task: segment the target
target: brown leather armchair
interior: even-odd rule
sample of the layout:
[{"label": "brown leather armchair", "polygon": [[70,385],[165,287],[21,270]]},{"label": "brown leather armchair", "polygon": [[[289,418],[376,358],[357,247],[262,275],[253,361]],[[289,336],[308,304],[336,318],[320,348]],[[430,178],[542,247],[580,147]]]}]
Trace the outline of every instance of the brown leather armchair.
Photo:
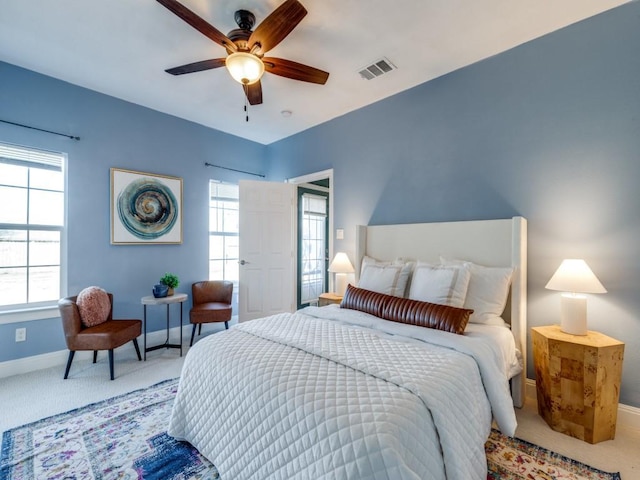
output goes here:
[{"label": "brown leather armchair", "polygon": [[202,323],[223,322],[228,330],[228,322],[231,318],[232,314],[232,305],[233,283],[229,281],[205,281],[197,282],[192,284],[192,294],[193,306],[190,312],[190,321],[193,325],[190,346],[192,346],[197,325],[199,328],[199,336],[201,333]]},{"label": "brown leather armchair", "polygon": [[128,342],[133,341],[139,361],[142,360],[137,340],[141,333],[142,321],[137,319],[114,320],[112,316],[113,310],[113,295],[108,292],[111,308],[107,321],[91,327],[85,327],[82,322],[78,307],[76,303],[77,296],[67,297],[59,300],[58,305],[62,321],[67,346],[69,350],[69,355],[64,376],[66,380],[76,351],[87,351],[94,350],[93,363],[96,363],[98,350],[109,350],[110,379],[114,380],[114,349]]}]

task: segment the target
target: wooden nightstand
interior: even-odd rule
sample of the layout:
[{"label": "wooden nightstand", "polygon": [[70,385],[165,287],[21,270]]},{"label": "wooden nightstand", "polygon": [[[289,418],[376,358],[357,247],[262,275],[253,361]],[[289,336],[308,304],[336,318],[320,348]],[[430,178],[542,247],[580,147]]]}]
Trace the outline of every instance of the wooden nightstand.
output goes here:
[{"label": "wooden nightstand", "polygon": [[538,411],[552,429],[591,443],[596,443],[614,438],[615,434],[621,377],[624,348],[624,343],[591,330],[584,337],[563,333],[558,325],[532,328],[533,355],[536,380]]},{"label": "wooden nightstand", "polygon": [[332,304],[340,304],[343,298],[344,297],[333,293],[323,293],[319,295],[318,305],[320,307]]}]

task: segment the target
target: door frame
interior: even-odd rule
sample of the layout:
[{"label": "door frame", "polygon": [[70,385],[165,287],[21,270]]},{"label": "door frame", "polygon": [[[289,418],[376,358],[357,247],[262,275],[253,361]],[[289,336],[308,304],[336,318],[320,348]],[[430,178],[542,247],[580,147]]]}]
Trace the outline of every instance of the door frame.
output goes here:
[{"label": "door frame", "polygon": [[[334,183],[333,168],[329,169],[291,178],[285,180],[286,183],[290,183],[298,185],[326,179],[330,180],[329,181],[328,213],[329,215],[328,229],[329,233],[328,237],[329,243],[329,258],[332,259],[334,255],[334,208],[333,193]],[[334,291],[333,276],[329,275],[329,291]],[[296,208],[295,223],[294,227],[296,232],[298,232],[298,223],[297,206]],[[296,258],[298,254],[296,250]],[[296,280],[297,278],[297,270],[296,272]]]}]

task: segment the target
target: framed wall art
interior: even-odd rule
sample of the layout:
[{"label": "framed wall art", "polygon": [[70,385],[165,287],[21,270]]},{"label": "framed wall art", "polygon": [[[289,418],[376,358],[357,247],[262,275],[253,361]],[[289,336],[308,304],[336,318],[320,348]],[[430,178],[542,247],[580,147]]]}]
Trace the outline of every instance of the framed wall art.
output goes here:
[{"label": "framed wall art", "polygon": [[111,168],[111,244],[131,245],[148,244],[182,244],[182,178],[133,171],[115,168]]}]

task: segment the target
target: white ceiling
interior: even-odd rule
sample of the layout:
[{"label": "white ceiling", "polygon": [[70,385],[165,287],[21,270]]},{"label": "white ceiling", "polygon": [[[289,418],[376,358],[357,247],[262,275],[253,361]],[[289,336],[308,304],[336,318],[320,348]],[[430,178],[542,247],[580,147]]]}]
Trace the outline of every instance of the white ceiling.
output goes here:
[{"label": "white ceiling", "polygon": [[[303,63],[331,72],[327,84],[323,86],[291,80],[266,73],[262,80],[264,104],[249,108],[250,121],[245,123],[243,90],[223,68],[174,77],[163,70],[196,61],[225,56],[224,49],[188,25],[154,0],[0,0],[0,60],[257,142],[268,144],[548,33],[627,2],[620,0],[300,0],[309,13],[287,38],[267,54]],[[252,11],[258,24],[284,0],[182,0],[185,5],[225,34],[236,27],[233,13],[240,8]],[[399,68],[372,81],[362,80],[357,71],[384,56]],[[281,114],[284,109],[293,112],[288,118]]]}]

